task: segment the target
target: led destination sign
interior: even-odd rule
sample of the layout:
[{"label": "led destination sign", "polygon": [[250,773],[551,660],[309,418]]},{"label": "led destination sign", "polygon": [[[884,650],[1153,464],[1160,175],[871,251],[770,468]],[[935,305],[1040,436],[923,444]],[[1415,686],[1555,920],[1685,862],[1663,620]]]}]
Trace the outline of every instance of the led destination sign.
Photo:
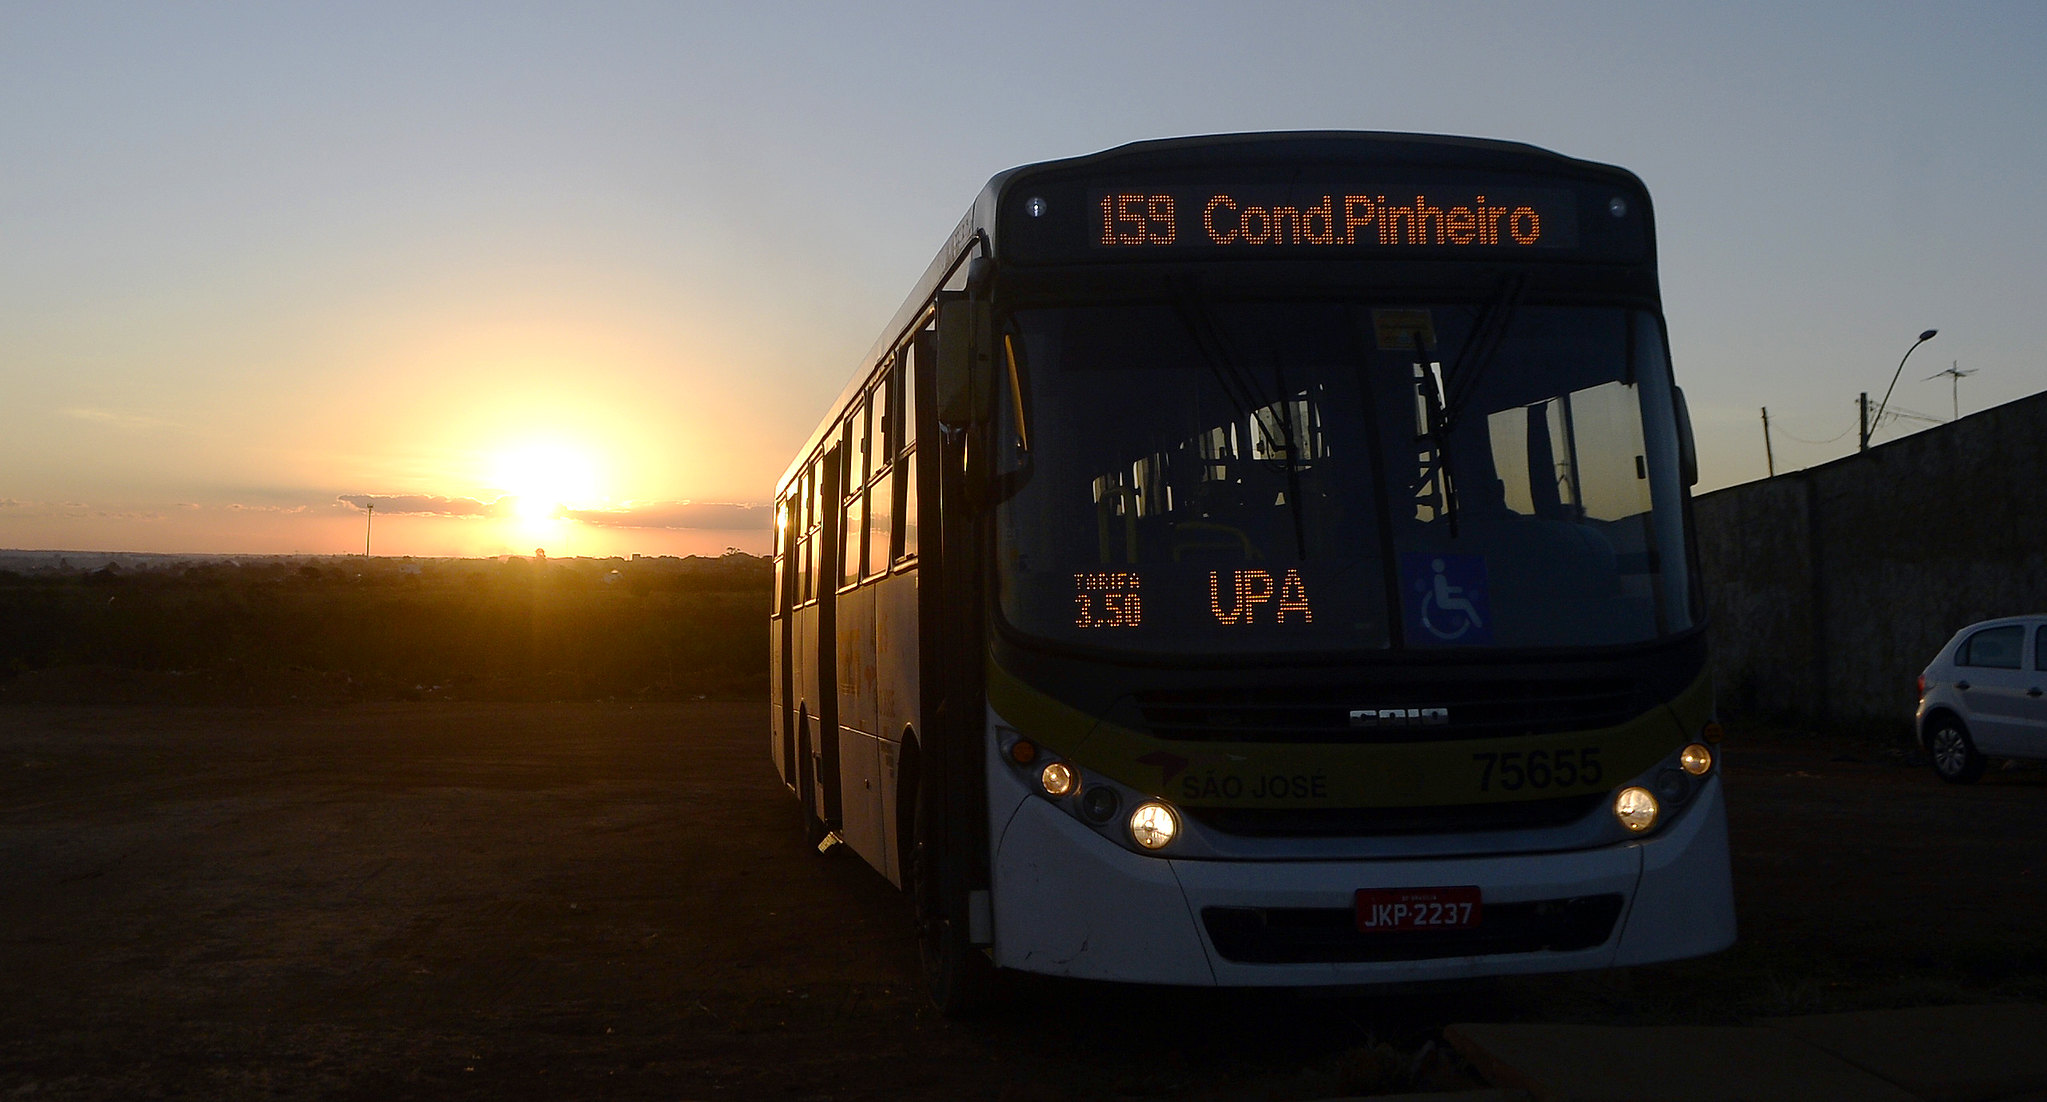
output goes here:
[{"label": "led destination sign", "polygon": [[[1300,570],[1287,569],[1277,575],[1262,568],[1207,572],[1207,621],[1216,626],[1311,625],[1315,618]],[[1075,627],[1082,629],[1141,628],[1145,626],[1142,579],[1136,571],[1091,571],[1074,574]]]},{"label": "led destination sign", "polygon": [[1175,188],[1093,192],[1090,199],[1095,216],[1090,232],[1093,247],[1121,250],[1176,248],[1247,250],[1272,249],[1382,250],[1571,248],[1577,244],[1575,197],[1570,192],[1542,189],[1418,189],[1408,192],[1326,190],[1318,194],[1290,193],[1280,189]]}]

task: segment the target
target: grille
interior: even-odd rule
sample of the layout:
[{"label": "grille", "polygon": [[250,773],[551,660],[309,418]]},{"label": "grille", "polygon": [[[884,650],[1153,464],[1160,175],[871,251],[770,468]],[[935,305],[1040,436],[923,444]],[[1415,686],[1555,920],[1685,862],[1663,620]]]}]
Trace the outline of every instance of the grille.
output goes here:
[{"label": "grille", "polygon": [[[1289,743],[1382,743],[1477,739],[1593,729],[1624,723],[1642,710],[1631,681],[1622,678],[1479,680],[1372,686],[1265,687],[1244,689],[1149,691],[1137,693],[1134,701],[1141,720],[1154,735],[1165,740]],[[1353,709],[1446,709],[1447,722],[1353,726]]]},{"label": "grille", "polygon": [[1447,834],[1546,828],[1574,823],[1606,801],[1604,793],[1590,795],[1473,805],[1322,809],[1226,808],[1182,807],[1184,814],[1223,833],[1243,837],[1356,837],[1410,834]]},{"label": "grille", "polygon": [[1603,944],[1611,934],[1624,902],[1620,894],[1601,895],[1509,904],[1485,904],[1480,926],[1466,930],[1409,931],[1368,934],[1358,932],[1352,908],[1305,909],[1212,907],[1202,910],[1203,921],[1219,954],[1238,963],[1283,964],[1391,961],[1587,949]]}]

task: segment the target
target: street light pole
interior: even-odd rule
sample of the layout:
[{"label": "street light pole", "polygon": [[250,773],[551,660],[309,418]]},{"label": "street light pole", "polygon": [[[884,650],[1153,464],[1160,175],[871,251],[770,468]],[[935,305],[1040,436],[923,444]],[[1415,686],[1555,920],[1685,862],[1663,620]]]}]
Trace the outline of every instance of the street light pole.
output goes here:
[{"label": "street light pole", "polygon": [[1937,335],[1937,328],[1923,331],[1901,359],[1890,385],[1887,389],[1877,411],[1876,417],[1871,419],[1864,425],[1861,436],[1859,450],[1867,451],[1869,439],[1887,406],[1888,398],[1902,372],[1905,362],[1917,347]]}]

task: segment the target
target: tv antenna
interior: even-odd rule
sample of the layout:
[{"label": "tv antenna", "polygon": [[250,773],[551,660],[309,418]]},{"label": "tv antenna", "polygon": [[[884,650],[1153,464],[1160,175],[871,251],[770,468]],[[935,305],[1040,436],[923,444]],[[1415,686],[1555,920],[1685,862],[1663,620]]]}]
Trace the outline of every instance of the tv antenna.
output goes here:
[{"label": "tv antenna", "polygon": [[1951,367],[1928,377],[1925,381],[1929,381],[1945,376],[1951,378],[1951,398],[1953,414],[1953,419],[1959,419],[1958,388],[1960,378],[1976,373],[1976,369],[1962,370],[1958,369],[1958,361],[1951,361]]}]

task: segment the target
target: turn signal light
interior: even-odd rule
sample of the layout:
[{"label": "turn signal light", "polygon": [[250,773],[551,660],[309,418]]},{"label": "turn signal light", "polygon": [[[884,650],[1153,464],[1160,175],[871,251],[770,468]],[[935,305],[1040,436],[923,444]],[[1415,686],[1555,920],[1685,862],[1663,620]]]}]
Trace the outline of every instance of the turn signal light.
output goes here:
[{"label": "turn signal light", "polygon": [[1078,774],[1064,762],[1054,761],[1045,765],[1040,775],[1041,785],[1046,794],[1053,797],[1063,797],[1073,792],[1078,787]]}]

